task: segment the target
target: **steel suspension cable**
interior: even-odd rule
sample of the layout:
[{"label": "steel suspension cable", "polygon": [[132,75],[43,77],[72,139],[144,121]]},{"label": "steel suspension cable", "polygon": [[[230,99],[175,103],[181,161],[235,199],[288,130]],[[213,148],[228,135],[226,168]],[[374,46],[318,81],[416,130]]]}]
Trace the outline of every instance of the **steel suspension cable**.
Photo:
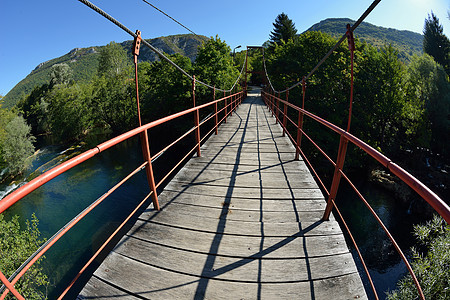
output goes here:
[{"label": "steel suspension cable", "polygon": [[158,8],[154,5],[145,0],[142,1],[146,3],[149,5],[166,16],[171,19],[178,24],[193,34],[197,36],[198,36],[197,34],[187,27],[169,15],[160,9]]},{"label": "steel suspension cable", "polygon": [[266,67],[265,56],[264,47],[263,49],[263,64],[265,72],[265,74],[270,86],[272,89],[272,90],[276,92],[272,84],[268,75],[267,69]]},{"label": "steel suspension cable", "polygon": [[[77,0],[84,4],[116,25],[134,38],[138,36],[124,25],[104,11],[89,1],[87,0]],[[182,73],[186,76],[192,80],[194,80],[193,76],[188,73],[174,62],[171,60],[160,51],[149,43],[144,39],[142,39],[142,43],[148,47],[154,52]],[[214,86],[208,84],[197,79],[195,79],[196,82],[209,88],[214,90]],[[218,90],[224,92],[229,92],[233,89],[224,90],[215,88]]]},{"label": "steel suspension cable", "polygon": [[[315,72],[328,58],[334,51],[347,37],[346,33],[344,33],[342,37],[340,39],[328,52],[319,62],[309,73],[309,74],[304,77],[304,80],[308,80]],[[373,10],[381,1],[382,0],[374,0],[372,3],[360,17],[351,27],[350,30],[352,33],[363,21]],[[281,93],[285,92],[294,88],[302,84],[301,80],[290,87],[284,90],[280,91],[275,90],[271,84],[271,87],[274,92]],[[266,70],[266,76],[268,79],[268,75]]]}]

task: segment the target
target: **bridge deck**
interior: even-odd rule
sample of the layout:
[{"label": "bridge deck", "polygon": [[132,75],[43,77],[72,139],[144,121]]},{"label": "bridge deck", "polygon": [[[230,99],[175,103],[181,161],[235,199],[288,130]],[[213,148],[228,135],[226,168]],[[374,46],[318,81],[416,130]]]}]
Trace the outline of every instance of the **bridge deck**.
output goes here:
[{"label": "bridge deck", "polygon": [[163,211],[157,212],[150,208],[142,214],[130,232],[123,238],[98,269],[80,294],[81,298],[162,299],[253,299],[257,298],[274,299],[365,299],[366,295],[352,256],[349,251],[338,223],[333,218],[325,223],[320,221],[325,205],[325,200],[303,161],[294,161],[295,150],[288,139],[282,136],[281,130],[262,102],[261,98],[250,94],[246,100],[219,130],[219,135],[211,137],[202,147],[202,157],[193,157],[166,187],[159,197]]}]

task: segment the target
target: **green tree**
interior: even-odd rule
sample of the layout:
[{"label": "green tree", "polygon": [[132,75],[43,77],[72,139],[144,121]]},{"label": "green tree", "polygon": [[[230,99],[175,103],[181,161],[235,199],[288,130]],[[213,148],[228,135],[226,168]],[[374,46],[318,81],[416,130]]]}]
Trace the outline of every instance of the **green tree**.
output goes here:
[{"label": "green tree", "polygon": [[443,26],[439,22],[439,20],[433,12],[425,20],[424,31],[423,48],[424,52],[432,56],[435,60],[435,61],[443,66],[448,74],[450,74],[450,41],[447,36],[443,33]]},{"label": "green tree", "polygon": [[295,37],[297,33],[294,22],[283,12],[283,13],[279,14],[273,24],[274,28],[272,32],[270,34],[270,40],[272,44],[280,44],[282,40],[283,41],[286,42],[290,39],[296,38]]},{"label": "green tree", "polygon": [[53,86],[59,84],[68,84],[72,81],[73,77],[73,72],[69,65],[65,63],[58,63],[60,64],[56,64],[51,67],[51,72],[50,77],[51,75],[50,85]]},{"label": "green tree", "polygon": [[[21,230],[19,222],[19,217],[15,216],[9,221],[4,220],[4,215],[0,214],[0,268],[2,272],[6,277],[10,276],[20,267],[22,263],[26,261],[45,241],[40,238],[40,232],[38,228],[38,220],[33,213],[31,221],[27,220],[25,229]],[[48,277],[44,274],[40,265],[42,258],[33,265],[15,285],[15,288],[27,299],[47,299],[47,294],[46,290],[49,284]],[[6,299],[16,299],[10,292]]]},{"label": "green tree", "polygon": [[48,133],[50,130],[48,116],[48,106],[49,102],[47,98],[47,95],[51,89],[51,84],[44,84],[36,87],[27,96],[21,99],[17,106],[22,113],[27,122],[31,127],[34,135]]},{"label": "green tree", "polygon": [[450,85],[443,67],[436,63],[431,56],[425,54],[421,56],[414,56],[407,69],[404,79],[404,83],[406,95],[405,105],[403,109],[407,129],[406,133],[409,135],[408,140],[414,145],[430,148],[447,156],[450,148],[450,143],[447,138],[450,134],[450,122],[448,118],[450,114]]},{"label": "green tree", "polygon": [[79,139],[85,131],[90,128],[92,119],[91,106],[92,85],[88,84],[76,84],[69,86],[60,84],[54,87],[47,95],[46,100],[49,103],[47,108],[48,112],[47,116],[51,132],[58,140],[62,142]]},{"label": "green tree", "polygon": [[360,114],[355,118],[361,117],[364,118],[368,125],[368,133],[364,134],[372,145],[385,153],[389,153],[399,148],[398,134],[401,126],[401,114],[404,101],[404,95],[402,85],[402,78],[405,72],[404,67],[398,57],[398,51],[389,45],[382,48],[379,53],[371,52],[367,58],[366,65],[359,65],[360,71],[366,73],[363,75],[359,73],[356,75],[357,81],[355,84],[359,90],[358,98],[354,100],[359,108],[354,109]]},{"label": "green tree", "polygon": [[[6,127],[9,123],[14,117],[15,115],[11,111],[7,109],[3,109],[0,104],[0,169],[6,168],[5,167],[5,158],[3,157],[3,153],[2,149],[5,142],[7,136]],[[0,176],[0,180],[1,182],[1,178]]]},{"label": "green tree", "polygon": [[94,80],[93,85],[92,99],[91,106],[92,118],[97,125],[101,125],[109,127],[114,133],[121,133],[137,126],[137,112],[135,96],[134,81],[133,82],[125,71],[117,75],[110,77],[106,76],[102,76]]},{"label": "green tree", "polygon": [[[141,109],[143,118],[146,122],[154,120],[183,110],[192,107],[191,91],[192,83],[190,79],[180,72],[172,65],[166,61],[156,61],[151,64],[147,62],[139,64],[139,71],[141,100]],[[192,65],[190,59],[179,54],[174,54],[169,57],[175,63],[189,73],[192,73]]]},{"label": "green tree", "polygon": [[[212,38],[205,43],[199,48],[196,60],[194,66],[194,73],[198,79],[209,84],[221,89],[230,89],[240,73],[235,66],[234,66],[230,47],[217,36]],[[197,94],[200,100],[206,101],[207,90],[205,87],[198,85]]]},{"label": "green tree", "polygon": [[[425,299],[450,299],[450,246],[450,226],[441,217],[436,216],[424,225],[417,225],[414,229],[414,234],[420,246],[412,249],[413,257],[411,264],[424,293]],[[397,289],[388,294],[388,300],[405,299],[418,299],[419,296],[412,278],[409,274],[398,282]]]},{"label": "green tree", "polygon": [[26,123],[23,117],[19,116],[15,116],[6,125],[4,131],[4,138],[1,139],[0,152],[1,152],[0,157],[2,158],[4,166],[8,169],[9,174],[14,175],[20,174],[23,170],[27,168],[32,161],[28,158],[34,153],[34,148],[33,143],[35,139],[31,134],[31,128]]},{"label": "green tree", "polygon": [[98,69],[98,75],[103,76],[112,77],[117,76],[127,70],[131,62],[130,58],[127,56],[127,52],[124,50],[122,46],[114,42],[110,42],[109,44],[100,49],[100,53]]}]

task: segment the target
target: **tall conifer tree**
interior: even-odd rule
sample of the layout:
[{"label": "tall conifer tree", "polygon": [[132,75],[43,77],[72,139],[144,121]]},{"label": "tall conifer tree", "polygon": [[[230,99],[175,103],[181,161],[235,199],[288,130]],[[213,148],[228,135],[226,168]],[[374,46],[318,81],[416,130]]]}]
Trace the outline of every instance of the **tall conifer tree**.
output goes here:
[{"label": "tall conifer tree", "polygon": [[443,30],[443,26],[439,24],[439,20],[433,12],[432,12],[425,21],[424,30],[423,48],[424,52],[428,54],[434,58],[436,62],[443,66],[447,73],[449,75],[450,67],[450,41],[447,36],[444,35]]},{"label": "tall conifer tree", "polygon": [[279,14],[273,24],[274,28],[272,32],[270,34],[270,41],[272,45],[277,44],[278,44],[283,40],[286,42],[290,39],[295,37],[297,33],[294,22],[283,12],[284,13]]}]

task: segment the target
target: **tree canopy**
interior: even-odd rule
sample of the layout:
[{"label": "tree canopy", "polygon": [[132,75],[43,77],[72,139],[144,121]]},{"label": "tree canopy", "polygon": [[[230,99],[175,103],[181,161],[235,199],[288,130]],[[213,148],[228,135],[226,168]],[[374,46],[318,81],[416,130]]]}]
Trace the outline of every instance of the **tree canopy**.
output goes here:
[{"label": "tree canopy", "polygon": [[[39,221],[33,213],[31,221],[26,220],[24,229],[21,229],[18,216],[14,216],[10,221],[4,220],[4,215],[0,213],[0,269],[7,277],[11,275],[20,267],[22,263],[26,261],[45,241],[40,238],[40,232],[38,228]],[[41,260],[46,257],[41,257],[24,275],[14,286],[26,299],[47,299],[47,288],[49,284],[48,278],[43,272],[40,264]],[[16,299],[10,292],[5,299]]]},{"label": "tree canopy", "polygon": [[270,40],[272,44],[277,44],[281,43],[281,41],[287,42],[289,39],[293,39],[296,35],[297,34],[297,30],[293,21],[283,12],[284,13],[279,14],[273,24],[274,28],[272,32],[270,34]]},{"label": "tree canopy", "polygon": [[434,58],[436,62],[443,66],[448,74],[450,74],[450,41],[447,36],[443,33],[443,26],[439,22],[439,20],[433,12],[432,12],[425,21],[423,33],[424,35],[423,44],[423,48],[424,52],[430,55]]}]

